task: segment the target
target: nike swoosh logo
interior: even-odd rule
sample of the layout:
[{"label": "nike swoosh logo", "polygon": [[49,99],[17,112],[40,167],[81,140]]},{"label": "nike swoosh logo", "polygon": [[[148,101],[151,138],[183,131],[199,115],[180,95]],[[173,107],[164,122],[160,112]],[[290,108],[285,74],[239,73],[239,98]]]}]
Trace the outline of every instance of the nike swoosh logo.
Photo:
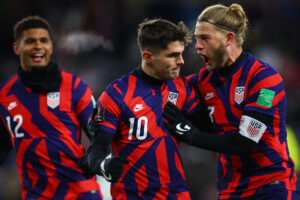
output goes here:
[{"label": "nike swoosh logo", "polygon": [[181,124],[182,123],[177,124],[176,127],[177,131],[176,132],[180,134],[184,134],[183,133],[179,133],[179,131],[184,132],[185,132],[191,129],[191,127],[186,124],[182,129]]},{"label": "nike swoosh logo", "polygon": [[142,107],[136,108],[135,106],[134,111],[135,112],[136,112],[144,108]]},{"label": "nike swoosh logo", "polygon": [[207,93],[205,97],[205,100],[209,100],[214,97],[214,93],[212,91],[211,93]]},{"label": "nike swoosh logo", "polygon": [[109,173],[107,177],[105,173],[103,170],[102,170],[101,169],[103,177],[108,181],[111,181],[112,179],[111,175]]}]

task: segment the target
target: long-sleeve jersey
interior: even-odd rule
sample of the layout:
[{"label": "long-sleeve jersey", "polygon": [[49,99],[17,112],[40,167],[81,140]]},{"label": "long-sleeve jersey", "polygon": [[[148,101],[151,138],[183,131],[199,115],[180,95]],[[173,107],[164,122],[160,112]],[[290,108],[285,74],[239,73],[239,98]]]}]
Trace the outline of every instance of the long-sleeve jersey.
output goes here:
[{"label": "long-sleeve jersey", "polygon": [[100,97],[98,101],[99,106],[104,108],[103,120],[100,124],[100,128],[104,131],[113,134],[112,147],[114,155],[122,156],[128,160],[129,164],[124,165],[124,170],[122,175],[118,182],[112,184],[111,193],[113,199],[125,199],[129,200],[136,199],[191,199],[187,188],[180,154],[178,141],[174,138],[170,134],[164,125],[164,119],[162,116],[163,107],[168,100],[172,102],[188,114],[192,114],[198,109],[199,101],[195,92],[185,79],[181,77],[171,80],[158,81],[157,79],[151,79],[148,75],[145,79],[145,74],[140,75],[141,69],[139,68],[126,75],[110,84]]},{"label": "long-sleeve jersey", "polygon": [[[190,83],[197,89],[207,105],[213,123],[218,134],[241,134],[257,143],[250,156],[238,156],[221,153],[218,153],[217,174],[217,184],[220,199],[240,198],[247,197],[260,191],[265,184],[278,184],[278,188],[282,188],[292,191],[296,190],[297,180],[293,162],[289,155],[286,137],[286,94],[282,77],[271,67],[249,54],[243,53],[232,66],[216,71],[210,72],[205,68],[201,69],[198,73],[190,77]],[[270,123],[266,123],[260,120],[264,115],[272,119]]]},{"label": "long-sleeve jersey", "polygon": [[[62,81],[59,88],[47,93],[35,93],[25,86],[18,75],[14,75],[3,84],[0,88],[0,118],[9,134],[16,153],[16,162],[21,181],[22,195],[22,199],[101,199],[99,186],[95,179],[86,179],[81,170],[77,168],[77,162],[84,154],[84,149],[80,142],[81,128],[87,125],[88,119],[93,110],[92,93],[89,87],[79,78],[71,74],[61,71]],[[1,141],[2,144],[8,141]],[[0,134],[4,134],[3,130]]]}]

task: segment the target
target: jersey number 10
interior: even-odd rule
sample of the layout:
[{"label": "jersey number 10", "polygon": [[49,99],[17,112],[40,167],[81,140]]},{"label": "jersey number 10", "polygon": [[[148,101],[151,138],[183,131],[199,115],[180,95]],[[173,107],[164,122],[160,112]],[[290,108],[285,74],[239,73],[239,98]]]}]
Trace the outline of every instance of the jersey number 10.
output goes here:
[{"label": "jersey number 10", "polygon": [[[147,132],[148,118],[145,116],[143,116],[137,119],[136,138],[139,140],[142,140],[146,138],[147,136]],[[130,140],[132,140],[132,138],[135,122],[135,118],[129,118],[130,124],[130,128],[128,138]],[[144,129],[143,130],[143,134],[141,130],[141,128],[143,122]]]}]

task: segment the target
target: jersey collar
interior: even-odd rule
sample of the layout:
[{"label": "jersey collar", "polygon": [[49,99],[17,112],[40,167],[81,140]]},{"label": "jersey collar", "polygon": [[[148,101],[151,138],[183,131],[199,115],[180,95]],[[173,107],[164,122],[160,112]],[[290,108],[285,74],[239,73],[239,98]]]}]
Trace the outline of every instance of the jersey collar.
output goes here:
[{"label": "jersey collar", "polygon": [[218,69],[218,71],[222,76],[223,74],[223,76],[228,74],[236,69],[245,57],[247,57],[247,53],[243,52],[240,55],[232,65],[226,66],[222,68]]},{"label": "jersey collar", "polygon": [[141,78],[143,80],[147,83],[151,85],[162,85],[164,82],[164,80],[157,79],[148,75],[144,72],[140,66],[136,68],[135,71]]}]

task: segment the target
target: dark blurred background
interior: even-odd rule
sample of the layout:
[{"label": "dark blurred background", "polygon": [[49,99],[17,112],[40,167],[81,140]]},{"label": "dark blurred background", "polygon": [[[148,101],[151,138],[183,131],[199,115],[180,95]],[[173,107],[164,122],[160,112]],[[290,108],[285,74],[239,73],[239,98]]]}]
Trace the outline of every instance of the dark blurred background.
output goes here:
[{"label": "dark blurred background", "polygon": [[[296,138],[289,140],[297,141],[300,137],[300,103],[300,41],[299,37],[300,27],[300,0],[238,0],[234,1],[228,0],[219,1],[205,0],[87,0],[49,0],[45,1],[31,0],[0,0],[0,83],[15,73],[19,63],[18,57],[14,55],[12,47],[13,39],[13,27],[18,20],[29,15],[39,15],[49,21],[54,31],[54,51],[53,58],[59,64],[60,68],[80,76],[85,82],[89,84],[94,93],[96,99],[110,82],[128,72],[140,64],[141,59],[136,41],[138,24],[146,18],[160,17],[176,22],[183,21],[193,32],[197,16],[205,7],[217,3],[221,3],[227,6],[234,2],[242,5],[249,19],[250,25],[244,46],[245,50],[273,66],[284,77],[288,101],[287,122]],[[216,154],[210,152],[182,145],[182,154],[187,180],[191,193],[192,199],[211,200],[216,199]],[[6,162],[0,169],[0,200],[13,200],[20,199],[20,190],[19,179],[15,165],[14,153],[13,151]],[[182,75],[194,73],[203,66],[200,58],[195,54],[195,41],[186,48],[184,55],[185,64],[182,68]],[[289,151],[294,154],[294,158],[297,163],[299,158],[296,144]]]}]

